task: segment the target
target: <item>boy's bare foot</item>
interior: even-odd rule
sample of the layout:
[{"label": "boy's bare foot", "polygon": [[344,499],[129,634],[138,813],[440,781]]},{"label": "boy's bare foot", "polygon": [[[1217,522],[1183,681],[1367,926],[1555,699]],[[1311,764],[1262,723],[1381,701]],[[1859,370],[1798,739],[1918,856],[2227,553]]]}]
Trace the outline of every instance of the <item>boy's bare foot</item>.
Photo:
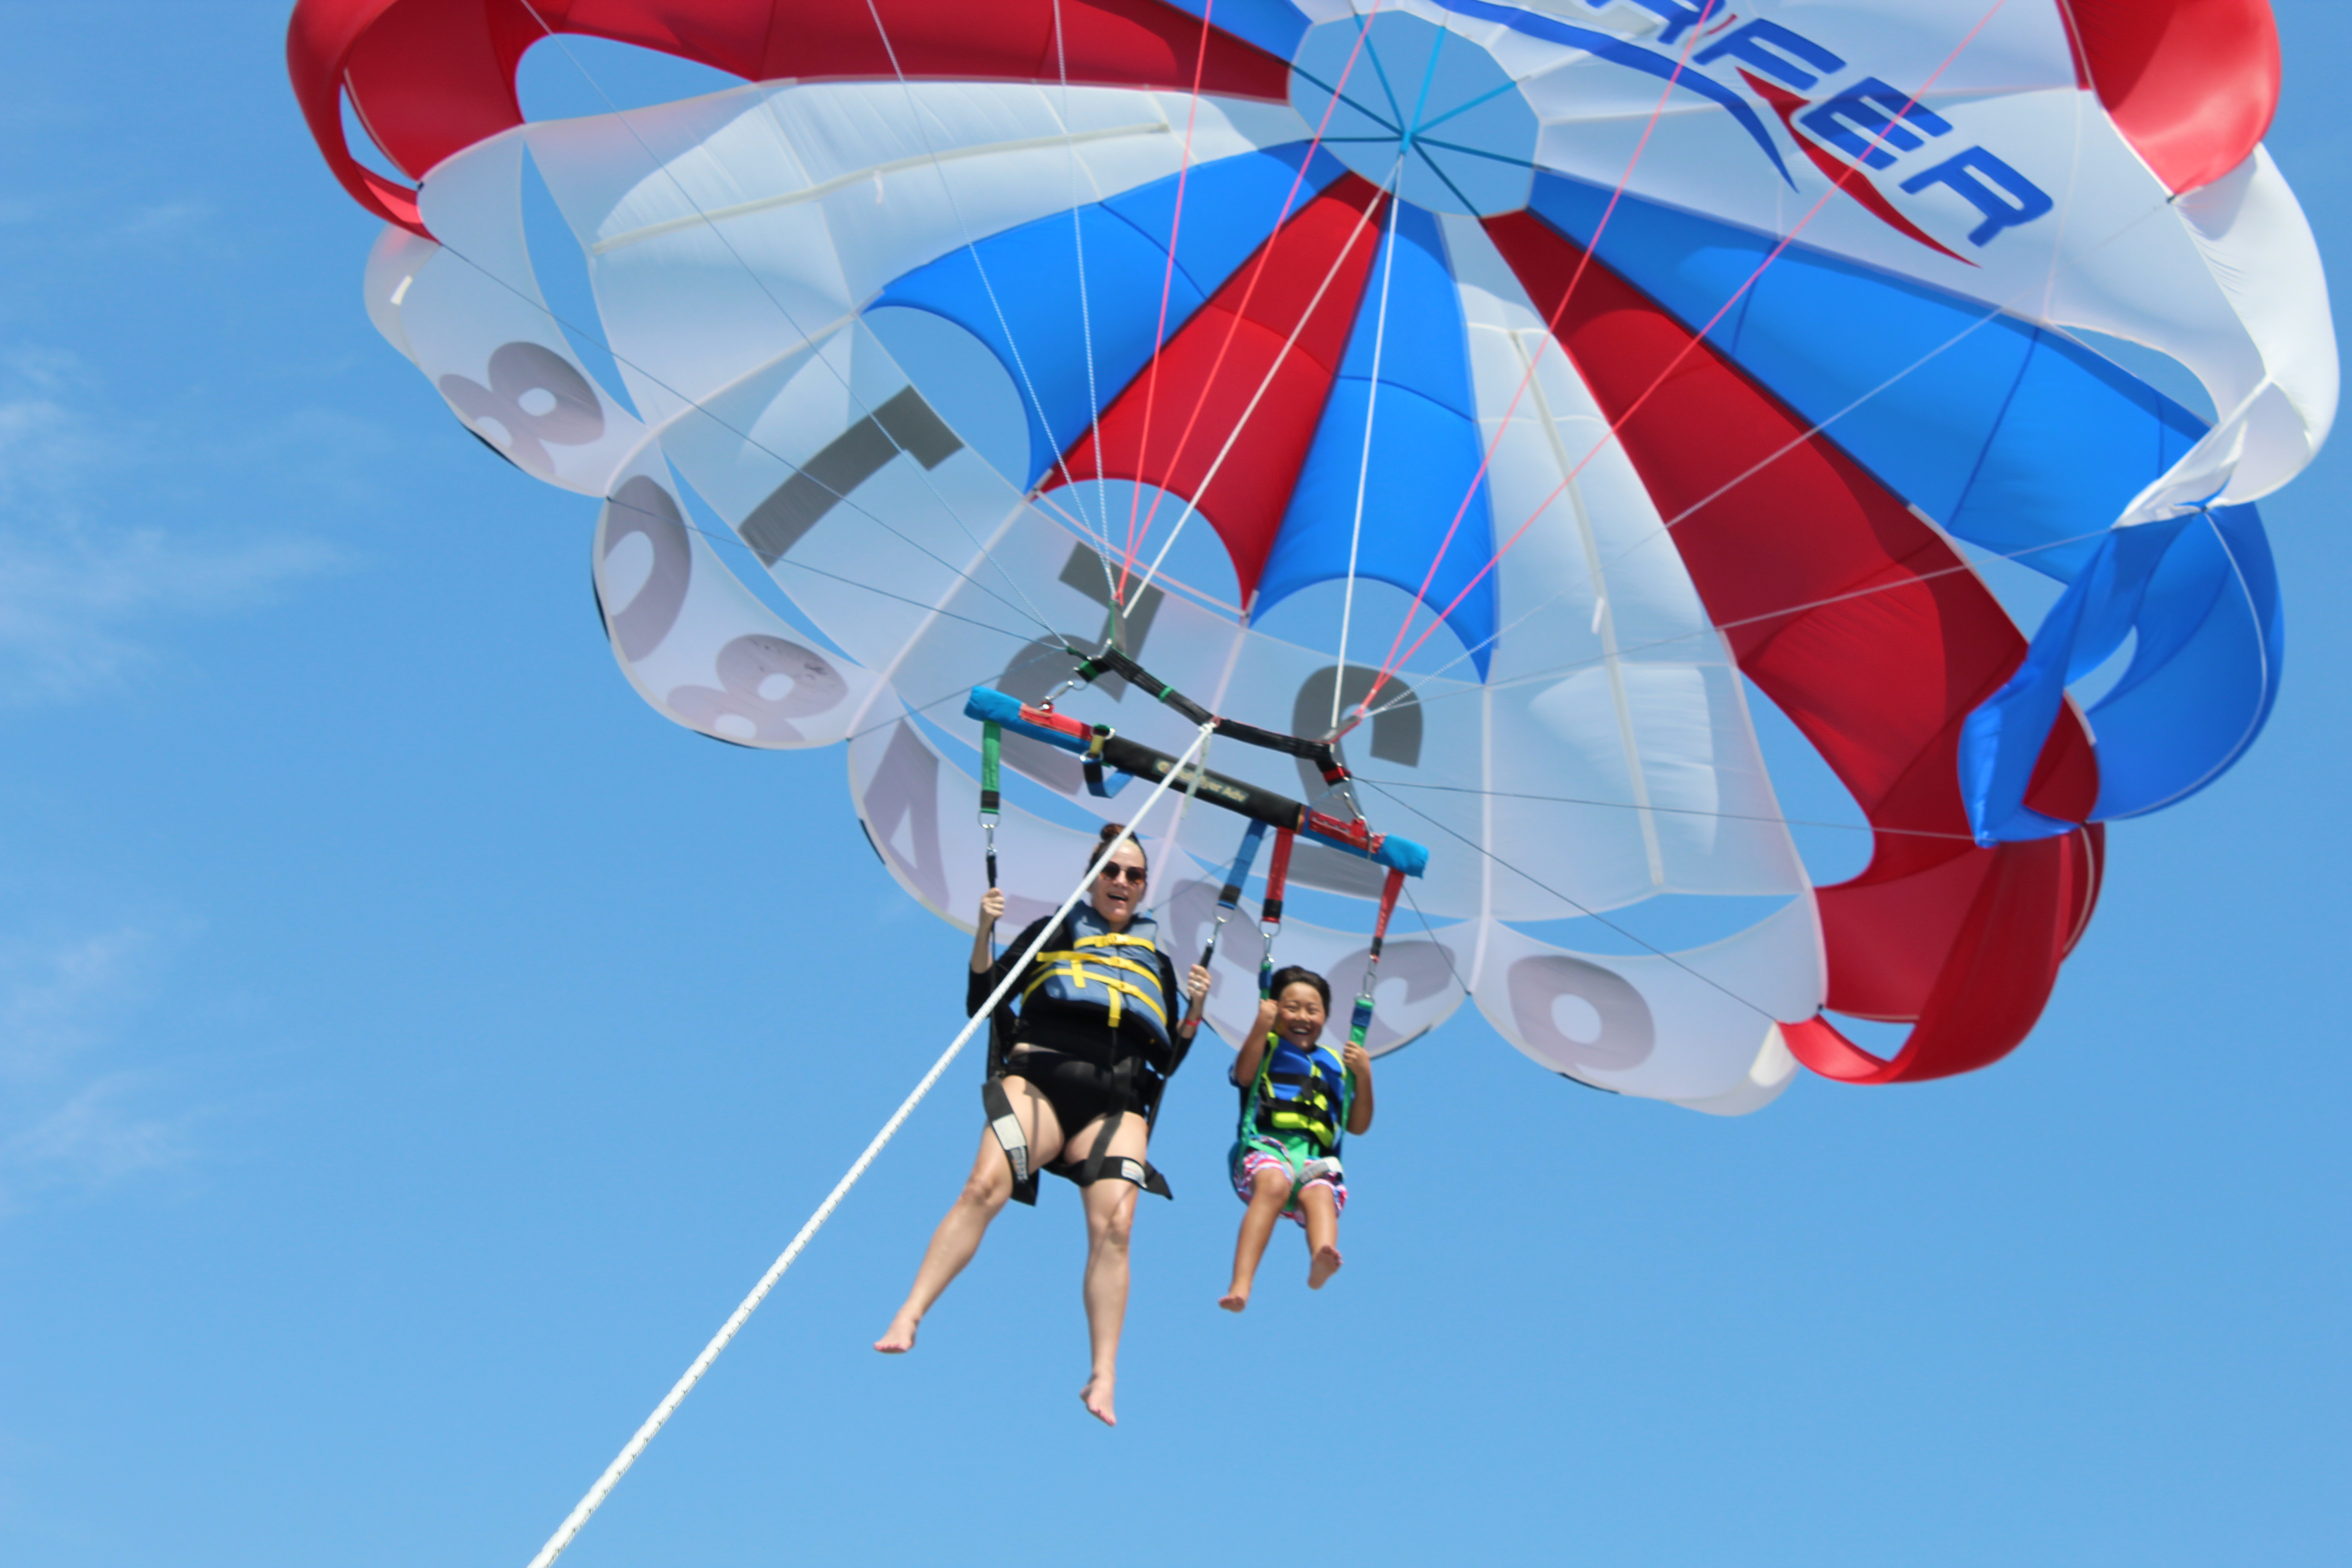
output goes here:
[{"label": "boy's bare foot", "polygon": [[880,1353],[892,1354],[905,1353],[915,1346],[919,1320],[909,1319],[903,1313],[893,1319],[884,1336],[874,1342],[873,1349]]},{"label": "boy's bare foot", "polygon": [[1080,1399],[1088,1412],[1108,1426],[1115,1427],[1118,1424],[1113,1406],[1115,1384],[1113,1378],[1097,1373],[1090,1378],[1081,1392]]},{"label": "boy's bare foot", "polygon": [[1238,1314],[1245,1310],[1249,1298],[1249,1289],[1245,1287],[1234,1289],[1220,1299],[1217,1305],[1225,1310]]},{"label": "boy's bare foot", "polygon": [[1307,1282],[1309,1289],[1320,1289],[1342,1266],[1341,1255],[1335,1247],[1327,1245],[1317,1249],[1312,1257]]}]

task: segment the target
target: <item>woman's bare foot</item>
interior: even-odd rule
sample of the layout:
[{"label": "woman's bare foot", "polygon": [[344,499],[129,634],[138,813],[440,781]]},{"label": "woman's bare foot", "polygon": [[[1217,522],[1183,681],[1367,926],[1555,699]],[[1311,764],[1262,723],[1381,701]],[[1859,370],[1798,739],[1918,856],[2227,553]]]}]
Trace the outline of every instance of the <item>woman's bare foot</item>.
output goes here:
[{"label": "woman's bare foot", "polygon": [[1118,1424],[1113,1406],[1115,1383],[1113,1378],[1098,1373],[1090,1378],[1081,1392],[1081,1399],[1087,1412],[1108,1426],[1115,1427]]},{"label": "woman's bare foot", "polygon": [[887,1354],[905,1353],[914,1348],[919,1321],[902,1312],[893,1319],[884,1336],[874,1342],[873,1350]]},{"label": "woman's bare foot", "polygon": [[1314,1289],[1320,1289],[1342,1266],[1342,1257],[1335,1246],[1327,1245],[1317,1249],[1312,1256],[1307,1281],[1308,1287]]},{"label": "woman's bare foot", "polygon": [[1237,1286],[1218,1300],[1218,1306],[1230,1312],[1239,1313],[1244,1310],[1248,1303],[1250,1291],[1248,1286]]}]

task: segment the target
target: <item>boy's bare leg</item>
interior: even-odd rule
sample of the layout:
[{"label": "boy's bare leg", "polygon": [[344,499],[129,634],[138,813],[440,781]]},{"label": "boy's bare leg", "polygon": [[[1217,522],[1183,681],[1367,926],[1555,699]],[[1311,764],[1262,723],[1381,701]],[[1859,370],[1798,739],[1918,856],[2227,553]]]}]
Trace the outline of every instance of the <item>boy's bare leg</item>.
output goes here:
[{"label": "boy's bare leg", "polygon": [[1311,1256],[1307,1284],[1310,1289],[1320,1289],[1343,1263],[1337,1244],[1338,1212],[1332,1190],[1327,1184],[1310,1184],[1300,1195],[1300,1206],[1306,1222],[1307,1238]]},{"label": "boy's bare leg", "polygon": [[[1081,1289],[1087,1320],[1092,1357],[1089,1379],[1080,1392],[1087,1411],[1109,1426],[1118,1425],[1114,1405],[1117,1356],[1129,1287],[1129,1246],[1132,1220],[1140,1189],[1126,1180],[1105,1179],[1081,1189],[1088,1233],[1088,1254]],[[1148,1140],[1148,1124],[1138,1115],[1122,1116],[1108,1153],[1144,1160]],[[1088,1158],[1103,1124],[1098,1121],[1071,1142],[1069,1159],[1075,1162]]]},{"label": "boy's bare leg", "polygon": [[[1003,1148],[992,1134],[983,1130],[973,1166],[959,1196],[933,1233],[910,1292],[873,1349],[883,1353],[902,1353],[913,1348],[919,1324],[937,1299],[974,1256],[988,1226],[1012,1195],[1013,1175]],[[1004,1079],[1010,1100],[1030,1142],[1033,1170],[1047,1163],[1059,1149],[1061,1134],[1051,1108],[1029,1085],[1015,1077]]]},{"label": "boy's bare leg", "polygon": [[1225,1310],[1237,1313],[1245,1310],[1259,1264],[1290,1195],[1291,1184],[1286,1173],[1271,1167],[1261,1167],[1253,1176],[1252,1195],[1238,1234],[1232,1284],[1218,1304]]}]

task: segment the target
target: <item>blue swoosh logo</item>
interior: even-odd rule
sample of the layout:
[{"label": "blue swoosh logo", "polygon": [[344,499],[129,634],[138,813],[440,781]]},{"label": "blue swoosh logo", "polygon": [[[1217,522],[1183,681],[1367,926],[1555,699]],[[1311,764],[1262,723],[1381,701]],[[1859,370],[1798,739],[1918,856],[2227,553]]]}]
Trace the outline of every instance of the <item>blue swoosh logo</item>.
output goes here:
[{"label": "blue swoosh logo", "polygon": [[1437,0],[1444,8],[1461,15],[1500,23],[1520,32],[1589,52],[1595,56],[1654,76],[1716,101],[1730,113],[1763,151],[1792,190],[1797,186],[1757,110],[1735,91],[1671,58],[1646,50],[1617,37],[1513,6],[1493,4],[1486,0]]}]

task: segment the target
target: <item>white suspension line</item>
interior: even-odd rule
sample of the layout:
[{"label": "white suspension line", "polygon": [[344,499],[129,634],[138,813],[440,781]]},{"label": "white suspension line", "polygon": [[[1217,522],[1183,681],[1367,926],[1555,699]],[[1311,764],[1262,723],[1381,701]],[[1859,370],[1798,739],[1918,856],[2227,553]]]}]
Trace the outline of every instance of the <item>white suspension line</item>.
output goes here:
[{"label": "white suspension line", "polygon": [[[1092,860],[1086,876],[1069,893],[1028,949],[880,1130],[777,1258],[530,1562],[528,1568],[549,1568],[568,1546],[716,1360],[975,1033],[1010,993],[1057,925],[1092,885],[1117,850],[1131,841],[1135,828],[1131,823]],[[1180,777],[1199,778],[1199,771],[1189,766],[1211,736],[1213,726],[1202,726],[1175,766],[1156,784],[1136,816],[1139,821]]]},{"label": "white suspension line", "polygon": [[[1082,349],[1087,384],[1089,427],[1100,440],[1100,410],[1083,236],[1082,204],[1078,201],[1080,163],[1069,110],[1069,92],[1062,0],[1053,0],[1053,17],[1066,161],[1069,174],[1069,215],[1071,218],[1082,334]],[[1118,599],[1118,584],[1109,561],[1108,501],[1100,472],[1099,457],[1096,482],[1097,519],[1102,547],[1097,552],[1108,596],[1115,609]],[[1085,510],[1083,497],[1073,497],[1082,517]]]},{"label": "white suspension line", "polygon": [[[964,252],[969,256],[1000,327],[1024,391],[1041,425],[1045,423],[1046,414],[985,265],[924,121],[923,115],[875,0],[866,0],[868,9],[907,106],[909,122],[915,126],[931,160],[942,195],[962,237]],[[1064,486],[1075,489],[1077,484],[1057,443],[1054,446],[1054,465],[1061,473]],[[1108,574],[1110,546],[1106,527],[1098,539],[1089,535]],[[1066,115],[1062,123],[1066,141],[1070,133]],[[1082,524],[1084,521],[1083,500],[1077,501]],[[1046,432],[1049,442],[1056,439],[1049,427]]]},{"label": "white suspension line", "polygon": [[[543,36],[556,43],[583,78],[605,103],[614,117],[629,133],[654,168],[667,179],[695,216],[720,244],[778,312],[789,328],[802,338],[804,343],[814,345],[816,340],[802,327],[793,313],[769,287],[767,281],[737,249],[719,225],[709,216],[674,173],[653,151],[631,121],[627,113],[621,110],[572,50],[563,36],[558,33],[540,12],[532,0],[522,0],[525,8],[542,29]],[[919,463],[917,467],[917,476],[946,514],[969,538],[972,538],[971,531],[962,517],[940,491],[928,468]],[[812,356],[824,363],[842,387],[853,405],[858,409],[861,415],[870,418],[874,411],[859,395],[847,376],[820,352]],[[989,563],[1022,599],[1032,617],[1047,629],[1049,635],[1055,635],[1047,619],[1029,598],[1026,593],[1001,563],[990,555]],[[664,389],[709,417],[716,418],[696,400],[675,389],[664,385]],[[797,467],[746,436],[744,439],[762,451],[776,457],[797,475],[802,471]],[[877,421],[877,427],[890,442],[894,449],[903,455],[904,450],[895,435]],[[853,510],[872,520],[873,514],[860,506]],[[936,152],[929,149],[926,139],[927,151],[930,151],[932,163],[937,166],[938,159]],[[629,363],[615,353],[614,358],[624,363]],[[643,375],[643,368],[632,364],[631,368],[638,370]],[[846,502],[847,498],[836,495],[836,500]],[[612,352],[610,344],[606,342],[607,353]],[[723,427],[732,429],[719,420]],[[823,487],[832,493],[830,487]],[[664,384],[656,380],[655,384]]]},{"label": "white suspension line", "polygon": [[[1217,454],[1152,563],[1126,603],[1132,605],[1151,584],[1169,552],[1189,521],[1198,512],[1199,497],[1209,489],[1239,437],[1346,261],[1372,215],[1372,206],[1367,205],[1334,260]],[[1380,200],[1392,200],[1385,186],[1381,188]]]},{"label": "white suspension line", "polygon": [[[1024,614],[1049,637],[1061,636],[1034,606],[1019,584],[991,554],[982,553],[1023,599],[1018,605],[953,566],[945,558],[887,521],[850,496],[842,494],[742,428],[737,426],[574,322],[454,246],[436,240],[439,253],[452,257],[490,282],[509,291],[560,326],[599,344],[621,365],[636,372],[655,386],[678,399],[684,407],[740,440],[746,447],[775,460],[793,476],[805,477],[842,507],[892,535],[1013,612]],[[949,513],[970,540],[975,537],[951,509]],[[719,538],[696,525],[688,525],[709,539]],[[728,542],[748,550],[740,537],[731,537]]]},{"label": "white suspension line", "polygon": [[[1361,530],[1367,490],[1385,331],[1402,202],[1391,199],[1390,230],[1385,247],[1358,485],[1355,497],[1347,574],[1328,728],[1334,734],[1339,730],[1352,611],[1353,592],[1356,585]],[[1399,183],[1403,157],[1402,152],[1390,177],[1391,183]],[[1433,71],[1436,54],[1433,51],[1431,65]]]},{"label": "white suspension line", "polygon": [[[2008,313],[2034,289],[2031,282],[2003,299],[1990,301],[1983,313],[1971,318],[1964,327],[1840,407],[1815,421],[1776,449],[1670,518],[1662,519],[1659,528],[1600,563],[1603,571],[1650,547],[1683,522],[1789,455],[1807,446],[1834,425]],[[1424,679],[1442,676],[1475,656],[1477,647],[1489,647],[1570,594],[1595,582],[1590,569],[1585,576],[1570,581],[1472,647],[1466,648],[1423,676]],[[2007,561],[2099,537],[2112,529],[2100,530],[1997,552],[1971,543],[1983,561]],[[2126,239],[2164,208],[2151,205],[2101,240],[2078,253],[2078,258],[2095,256]],[[1419,698],[1408,698],[1382,703],[1366,711],[1366,719],[1419,702]],[[2049,322],[2034,323],[2053,336],[2069,342],[2076,341]],[[1835,600],[1816,600],[1770,614],[1788,614]],[[1688,636],[1654,641],[1643,647],[1656,647],[1688,639]],[[1906,584],[1895,584],[1862,591],[1870,594]],[[1552,341],[1548,332],[1538,349],[1538,357]],[[1951,568],[1925,574],[1926,577],[1949,574]],[[1593,661],[1581,661],[1560,668],[1563,672]]]}]

